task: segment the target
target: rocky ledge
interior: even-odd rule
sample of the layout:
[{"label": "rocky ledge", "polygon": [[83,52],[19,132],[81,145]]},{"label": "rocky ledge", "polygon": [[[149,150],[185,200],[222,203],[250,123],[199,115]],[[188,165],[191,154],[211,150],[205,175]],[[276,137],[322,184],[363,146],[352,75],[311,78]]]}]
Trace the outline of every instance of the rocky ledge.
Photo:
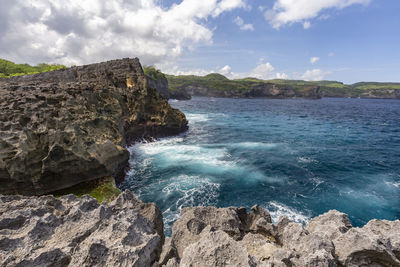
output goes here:
[{"label": "rocky ledge", "polygon": [[138,58],[116,60],[51,72],[5,79],[0,79],[0,194],[11,194],[38,195],[69,187],[83,182],[111,176],[121,178],[128,164],[129,154],[124,147],[139,139],[177,134],[187,129],[187,121],[183,113],[170,107],[166,99],[159,94],[154,86],[149,85]]},{"label": "rocky ledge", "polygon": [[69,194],[58,199],[51,196],[33,197],[11,196],[0,196],[0,266],[167,266],[171,267],[244,266],[400,266],[400,221],[373,220],[360,229],[352,226],[346,214],[333,210],[314,218],[305,226],[283,217],[274,225],[268,212],[259,206],[254,206],[250,212],[243,208],[190,207],[182,210],[180,218],[174,223],[172,237],[164,238],[161,211],[153,204],[146,204],[138,201],[130,191],[125,191],[116,200],[109,204],[98,204],[96,200],[86,196],[79,198]]}]

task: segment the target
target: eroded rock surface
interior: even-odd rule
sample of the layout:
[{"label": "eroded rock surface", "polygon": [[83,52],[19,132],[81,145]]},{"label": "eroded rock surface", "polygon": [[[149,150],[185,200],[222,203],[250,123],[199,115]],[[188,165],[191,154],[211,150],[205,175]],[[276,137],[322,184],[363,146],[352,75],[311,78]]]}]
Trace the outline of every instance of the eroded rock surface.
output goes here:
[{"label": "eroded rock surface", "polygon": [[72,186],[82,182],[110,176],[121,177],[128,163],[129,152],[123,147],[141,138],[160,137],[179,133],[187,129],[187,122],[183,113],[170,107],[166,99],[161,96],[153,86],[149,86],[138,59],[122,59],[51,72],[4,79],[0,79],[0,194],[11,194],[39,195]]},{"label": "eroded rock surface", "polygon": [[174,224],[172,236],[164,239],[162,231],[163,227],[161,212],[154,204],[139,202],[130,191],[124,191],[116,200],[109,204],[98,204],[96,200],[87,196],[80,198],[70,195],[57,199],[51,196],[33,197],[11,196],[0,196],[0,266],[153,266],[185,267],[242,266],[329,266],[400,266],[400,221],[372,220],[362,228],[352,227],[346,214],[333,210],[314,218],[305,226],[282,216],[275,225],[271,222],[269,213],[260,206],[254,206],[250,212],[243,208],[190,207],[183,209],[181,216]]},{"label": "eroded rock surface", "polygon": [[95,199],[85,196],[81,198],[71,195],[64,196],[58,199],[51,196],[33,197],[11,196],[0,196],[0,266],[149,266],[158,259],[161,250],[163,237],[158,234],[156,225],[162,225],[162,217],[153,213],[162,214],[154,204],[146,204],[138,201],[130,191],[125,191],[112,203],[99,205]]},{"label": "eroded rock surface", "polygon": [[[168,248],[177,250],[177,254],[171,256],[171,263],[180,264],[174,266],[400,266],[400,221],[373,220],[361,228],[353,228],[346,214],[332,210],[311,220],[306,226],[292,221],[282,216],[276,224],[272,224],[269,213],[259,206],[254,206],[251,212],[246,212],[245,208],[231,208],[197,207],[183,209],[180,217],[173,226],[172,240]],[[163,263],[168,262],[168,257],[163,257]]]}]

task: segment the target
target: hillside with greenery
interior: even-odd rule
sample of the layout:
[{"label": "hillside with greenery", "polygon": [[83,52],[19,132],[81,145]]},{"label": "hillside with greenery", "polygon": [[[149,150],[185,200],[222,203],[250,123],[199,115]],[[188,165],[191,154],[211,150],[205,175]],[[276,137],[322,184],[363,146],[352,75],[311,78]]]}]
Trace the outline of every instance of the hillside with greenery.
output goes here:
[{"label": "hillside with greenery", "polygon": [[[199,86],[222,91],[226,90],[247,91],[257,86],[268,84],[274,85],[280,88],[285,88],[300,92],[308,90],[318,87],[324,96],[339,97],[371,97],[396,98],[400,97],[400,91],[394,92],[392,91],[400,90],[400,83],[361,82],[353,84],[345,84],[341,82],[324,80],[320,81],[286,80],[280,79],[264,80],[250,77],[241,79],[237,79],[231,80],[220,74],[214,73],[204,76],[185,75],[181,76],[167,75],[170,90],[175,91],[184,90],[189,86]],[[391,94],[397,94],[392,96]]]},{"label": "hillside with greenery", "polygon": [[13,62],[4,59],[0,59],[0,78],[6,78],[15,76],[19,76],[23,75],[32,74],[51,71],[68,68],[66,66],[57,64],[51,64],[42,63],[35,66],[32,66],[28,64],[17,64]]}]

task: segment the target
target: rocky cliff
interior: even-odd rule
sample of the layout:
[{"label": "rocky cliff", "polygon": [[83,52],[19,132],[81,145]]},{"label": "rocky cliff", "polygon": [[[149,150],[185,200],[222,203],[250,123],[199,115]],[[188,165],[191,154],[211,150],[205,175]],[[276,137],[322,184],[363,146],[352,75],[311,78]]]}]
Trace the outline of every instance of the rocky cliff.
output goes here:
[{"label": "rocky cliff", "polygon": [[160,137],[179,133],[187,129],[187,121],[183,113],[170,107],[166,99],[161,96],[154,87],[149,85],[138,59],[124,59],[77,67],[63,70],[0,80],[0,194],[42,194],[71,186],[82,182],[110,176],[121,176],[128,163],[129,152],[123,147],[137,140],[152,137]]},{"label": "rocky cliff", "polygon": [[334,210],[328,212],[310,220],[306,226],[292,221],[282,216],[276,224],[272,224],[269,212],[258,206],[254,206],[249,213],[245,208],[188,207],[182,210],[180,218],[174,223],[172,236],[164,240],[161,211],[153,204],[139,202],[130,191],[124,191],[116,200],[109,204],[98,204],[96,200],[86,196],[79,198],[72,195],[64,196],[58,199],[51,196],[33,197],[11,196],[0,196],[0,266],[166,266],[171,267],[254,266],[400,266],[400,221],[372,220],[362,228],[352,227],[347,215]]},{"label": "rocky cliff", "polygon": [[188,84],[179,88],[179,90],[173,91],[176,95],[179,91],[181,95],[182,94],[187,94],[191,96],[224,97],[245,98],[274,98],[278,99],[291,98],[305,98],[318,99],[322,97],[322,95],[318,86],[315,86],[301,90],[294,90],[293,88],[267,83],[260,83],[256,84],[251,84],[246,90],[234,88],[222,90],[210,87],[206,85],[200,84]]}]

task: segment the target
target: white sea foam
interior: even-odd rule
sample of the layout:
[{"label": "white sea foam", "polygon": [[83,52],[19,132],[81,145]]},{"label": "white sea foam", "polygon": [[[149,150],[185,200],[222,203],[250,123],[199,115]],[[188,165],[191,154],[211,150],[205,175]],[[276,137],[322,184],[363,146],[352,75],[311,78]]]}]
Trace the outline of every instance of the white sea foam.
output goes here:
[{"label": "white sea foam", "polygon": [[398,188],[400,188],[400,182],[390,182],[386,181],[385,184],[386,184],[393,187]]},{"label": "white sea foam", "polygon": [[169,179],[168,178],[168,183],[162,190],[162,191],[166,199],[171,196],[177,196],[177,200],[163,212],[165,228],[168,233],[170,230],[170,224],[178,218],[182,208],[190,206],[206,206],[215,205],[219,195],[219,190],[220,184],[214,182],[210,179],[206,177],[184,175],[180,175]]},{"label": "white sea foam", "polygon": [[185,115],[187,116],[186,117],[190,124],[191,123],[202,122],[209,121],[209,119],[210,119],[208,114],[201,114],[189,113]]},{"label": "white sea foam", "polygon": [[318,161],[312,158],[306,157],[298,157],[297,159],[299,163],[314,163]]},{"label": "white sea foam", "polygon": [[275,224],[278,220],[280,216],[285,216],[289,218],[290,220],[301,223],[305,224],[306,223],[310,220],[310,216],[298,211],[294,208],[288,206],[277,202],[272,201],[268,203],[266,207],[269,211],[272,219]]},{"label": "white sea foam", "polygon": [[132,167],[136,169],[143,169],[150,164],[154,164],[159,168],[182,167],[190,170],[195,173],[208,176],[219,176],[223,175],[238,179],[242,182],[247,183],[252,183],[258,181],[270,183],[281,183],[286,181],[288,177],[278,176],[266,176],[262,171],[255,167],[250,165],[244,161],[232,158],[227,148],[207,145],[197,145],[183,144],[183,139],[179,137],[175,138],[164,139],[156,142],[139,144],[130,148],[130,152],[134,154],[131,161]]},{"label": "white sea foam", "polygon": [[280,144],[275,143],[271,143],[253,142],[241,142],[239,143],[231,144],[232,147],[248,149],[270,149],[275,148]]}]

